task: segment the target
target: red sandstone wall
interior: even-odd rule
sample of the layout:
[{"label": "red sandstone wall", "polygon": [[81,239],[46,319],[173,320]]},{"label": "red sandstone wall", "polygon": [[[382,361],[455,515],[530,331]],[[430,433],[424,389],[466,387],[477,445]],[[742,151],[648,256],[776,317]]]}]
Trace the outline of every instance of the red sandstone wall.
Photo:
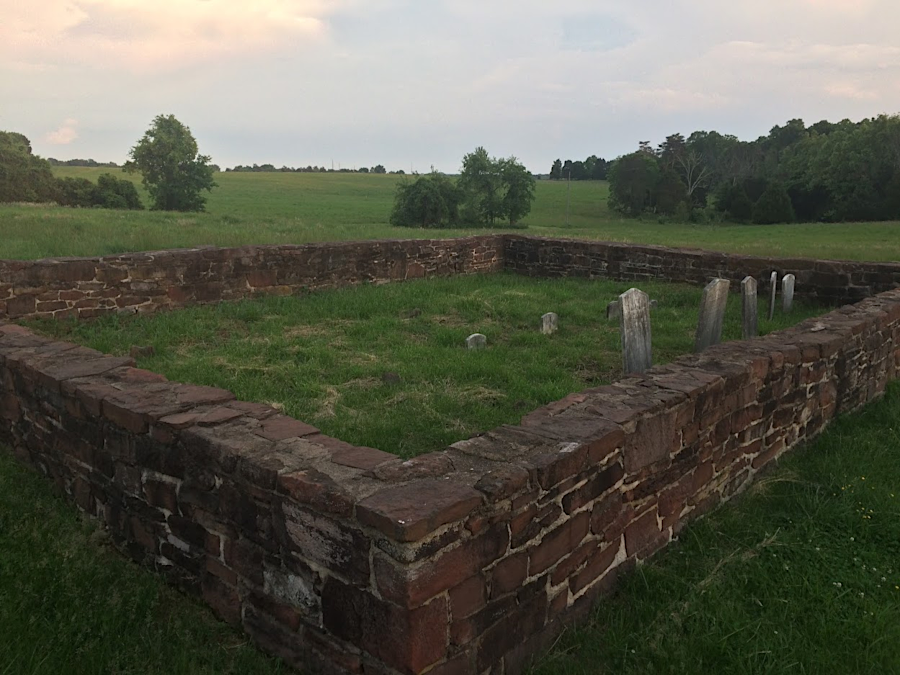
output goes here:
[{"label": "red sandstone wall", "polygon": [[112,312],[151,312],[166,308],[243,298],[258,294],[289,294],[356,283],[393,281],[411,278],[497,271],[502,268],[502,237],[482,236],[458,239],[355,242],[232,248],[206,248],[127,254],[97,258],[62,258],[33,261],[0,261],[0,319],[51,318],[89,318]]},{"label": "red sandstone wall", "polygon": [[806,259],[771,258],[667,247],[505,235],[504,269],[529,276],[559,277],[564,276],[596,277],[632,281],[655,279],[704,285],[716,277],[731,279],[733,290],[740,290],[740,281],[747,275],[754,276],[759,283],[760,294],[767,292],[771,271],[778,271],[780,279],[784,274],[793,273],[797,280],[796,295],[835,306],[857,301],[881,292],[900,287],[900,264]]},{"label": "red sandstone wall", "polygon": [[53,478],[84,510],[99,517],[134,558],[165,567],[202,596],[225,619],[240,626],[264,648],[304,668],[338,672],[467,673],[519,673],[530,655],[546,645],[564,621],[581,615],[623,572],[667,544],[686,522],[743,489],[768,462],[821,430],[836,413],[852,409],[878,396],[900,368],[900,291],[893,291],[753,342],[728,343],[611,385],[575,394],[527,415],[519,426],[506,426],[407,463],[374,449],[352,447],[261,405],[237,402],[223,390],[177,384],[131,366],[129,361],[32,335],[18,326],[0,326],[0,440]]}]

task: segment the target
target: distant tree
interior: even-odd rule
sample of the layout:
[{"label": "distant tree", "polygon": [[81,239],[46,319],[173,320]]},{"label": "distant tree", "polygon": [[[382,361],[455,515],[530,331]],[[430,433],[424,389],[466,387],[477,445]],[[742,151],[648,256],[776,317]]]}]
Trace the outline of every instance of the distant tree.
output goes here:
[{"label": "distant tree", "polygon": [[655,190],[653,203],[658,213],[670,216],[682,211],[689,213],[689,197],[687,190],[678,173],[673,168],[668,168],[661,173]]},{"label": "distant tree", "polygon": [[499,160],[499,166],[502,188],[505,192],[503,199],[503,207],[505,216],[511,225],[516,224],[530,212],[535,196],[535,180],[531,173],[514,157]]},{"label": "distant tree", "polygon": [[14,132],[0,132],[0,202],[51,202],[57,199],[57,185],[47,161],[33,154],[30,142],[24,135]]},{"label": "distant tree", "polygon": [[366,174],[370,172],[369,168],[365,167],[360,167],[358,170],[359,173],[364,173]]},{"label": "distant tree", "polygon": [[152,208],[156,210],[201,211],[205,209],[206,198],[200,193],[216,187],[209,156],[199,154],[196,141],[188,128],[172,115],[159,115],[154,119],[150,128],[129,153],[130,160],[126,165],[127,170],[140,172],[152,202]]},{"label": "distant tree", "polygon": [[584,162],[580,161],[573,161],[570,166],[571,173],[570,176],[571,180],[579,181],[588,179],[590,174]]},{"label": "distant tree", "polygon": [[500,159],[491,157],[482,146],[463,157],[463,164],[458,183],[463,199],[461,214],[463,220],[470,223],[492,226],[500,219],[514,224],[529,213],[534,196],[534,176],[514,157]]},{"label": "distant tree", "polygon": [[549,173],[549,178],[552,180],[560,180],[562,177],[562,163],[560,159],[556,159],[553,163],[551,169]]},{"label": "distant tree", "polygon": [[459,219],[459,207],[461,200],[460,190],[448,177],[436,172],[422,176],[418,176],[415,180],[404,182],[398,185],[390,221],[395,226],[433,228],[447,227],[457,223]]},{"label": "distant tree", "polygon": [[58,192],[57,200],[60,205],[71,207],[92,207],[94,204],[94,194],[97,186],[87,178],[77,177],[63,177],[57,179]]},{"label": "distant tree", "polygon": [[380,164],[378,164],[371,169],[371,173],[380,174],[387,174],[386,170],[384,166]]},{"label": "distant tree", "polygon": [[610,208],[631,216],[637,216],[653,206],[660,177],[660,169],[654,153],[641,150],[618,158],[609,173],[608,179],[610,184],[609,203]]},{"label": "distant tree", "polygon": [[718,210],[726,214],[732,220],[739,222],[748,222],[751,220],[753,211],[753,202],[748,196],[743,183],[735,184],[722,184],[716,192],[716,201],[715,205]]},{"label": "distant tree", "polygon": [[118,209],[140,210],[144,208],[135,186],[130,180],[118,178],[111,174],[106,173],[99,175],[94,198],[94,206]]},{"label": "distant tree", "polygon": [[792,223],[795,216],[790,197],[784,186],[776,182],[771,182],[753,206],[752,213],[753,222],[759,224]]}]

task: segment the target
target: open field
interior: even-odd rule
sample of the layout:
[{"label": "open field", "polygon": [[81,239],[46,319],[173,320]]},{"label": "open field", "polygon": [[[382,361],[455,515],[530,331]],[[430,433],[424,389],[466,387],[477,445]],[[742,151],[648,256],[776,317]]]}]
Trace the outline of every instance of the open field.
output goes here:
[{"label": "open field", "polygon": [[[565,633],[552,651],[539,659],[534,675],[617,673],[832,673],[863,674],[900,672],[900,463],[897,459],[900,423],[900,387],[893,385],[884,400],[855,415],[840,419],[815,442],[790,454],[744,497],[685,529],[677,545],[627,577],[615,596],[600,602],[588,627]],[[55,674],[60,673],[285,673],[289,670],[259,653],[194,600],[181,597],[154,574],[128,562],[109,550],[94,523],[84,520],[70,503],[52,494],[50,483],[21,466],[0,446],[0,662],[3,673]]]},{"label": "open field", "polygon": [[[431,451],[505,423],[517,423],[524,413],[574,392],[621,378],[621,351],[618,321],[606,321],[605,305],[629,287],[629,283],[578,279],[540,280],[504,274],[429,280],[318,292],[303,297],[265,298],[145,316],[109,316],[89,323],[45,322],[31,324],[55,336],[113,354],[128,354],[131,346],[154,346],[155,356],[139,359],[139,365],[174,380],[229,388],[239,399],[268,403],[347,442],[377,448],[407,457]],[[685,285],[646,283],[640,287],[660,304],[653,312],[654,363],[663,363],[692,350],[702,289]],[[798,306],[792,314],[761,319],[760,331],[768,332],[824,312],[820,307]],[[740,339],[740,297],[731,296],[723,339]],[[540,316],[550,310],[560,316],[560,330],[550,337],[539,334]],[[488,336],[487,350],[466,351],[464,338],[477,331]]]},{"label": "open field", "polygon": [[[58,256],[83,256],[206,245],[224,246],[386,238],[443,237],[498,230],[425,230],[393,227],[387,224],[396,186],[403,176],[362,174],[248,173],[219,173],[216,178],[220,186],[209,195],[208,212],[199,214],[112,211],[25,205],[0,205],[0,258],[29,259]],[[537,235],[694,247],[748,254],[867,260],[900,260],[900,223],[757,225],[695,225],[624,219],[608,211],[606,182],[572,182],[569,227],[565,223],[567,185],[563,182],[537,181],[537,200],[519,232]],[[108,169],[55,167],[56,174],[94,178]]]}]

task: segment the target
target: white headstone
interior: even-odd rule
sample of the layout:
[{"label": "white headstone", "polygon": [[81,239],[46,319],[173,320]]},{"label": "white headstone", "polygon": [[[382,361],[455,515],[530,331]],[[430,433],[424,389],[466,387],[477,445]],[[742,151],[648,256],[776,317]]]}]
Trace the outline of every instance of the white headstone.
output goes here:
[{"label": "white headstone", "polygon": [[743,338],[748,339],[753,338],[758,336],[758,292],[756,280],[751,276],[746,276],[741,284],[742,302],[742,318]]},{"label": "white headstone", "polygon": [[695,352],[701,352],[710,346],[717,344],[721,341],[722,329],[730,281],[725,279],[718,278],[713,280],[704,288],[701,303],[698,324],[695,341]]},{"label": "white headstone", "polygon": [[486,347],[486,336],[482,334],[477,333],[469,336],[466,340],[466,345],[468,349],[482,349]]},{"label": "white headstone", "polygon": [[783,304],[783,311],[787,313],[791,312],[793,304],[795,285],[795,275],[791,274],[784,275],[782,282]]},{"label": "white headstone", "polygon": [[548,312],[541,316],[542,323],[541,330],[542,334],[548,335],[557,331],[558,327],[558,317],[556,313]]},{"label": "white headstone", "polygon": [[770,302],[768,319],[772,320],[774,313],[775,307],[778,275],[776,271],[772,271],[770,279]]},{"label": "white headstone", "polygon": [[626,374],[643,372],[652,366],[652,346],[650,316],[650,303],[648,295],[636,288],[632,288],[619,296],[621,337],[623,354],[623,367]]}]

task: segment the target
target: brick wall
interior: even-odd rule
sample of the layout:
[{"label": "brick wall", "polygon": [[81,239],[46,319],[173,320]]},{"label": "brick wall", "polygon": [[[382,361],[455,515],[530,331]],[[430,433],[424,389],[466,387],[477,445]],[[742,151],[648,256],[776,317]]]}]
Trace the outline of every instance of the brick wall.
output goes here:
[{"label": "brick wall", "polygon": [[598,277],[629,281],[654,279],[703,285],[716,276],[732,280],[732,290],[739,291],[741,280],[748,275],[755,277],[759,283],[760,293],[768,292],[768,280],[772,271],[778,271],[780,280],[784,274],[793,273],[796,277],[796,295],[834,306],[854,302],[878,293],[900,287],[900,264],[748,256],[698,250],[599,242],[505,235],[504,269],[529,276],[550,277],[575,276],[592,278]]},{"label": "brick wall", "polygon": [[356,283],[393,281],[421,277],[497,271],[502,267],[503,242],[500,236],[481,236],[458,239],[354,242],[232,248],[203,248],[129,254],[96,258],[61,258],[32,261],[0,261],[0,319],[61,318],[91,318],[111,312],[151,312],[162,309],[227,300],[235,300],[259,294],[289,294]]},{"label": "brick wall", "polygon": [[[103,520],[120,546],[135,558],[169,570],[178,583],[200,594],[222,618],[244,629],[261,647],[303,668],[326,672],[435,673],[515,673],[569,621],[581,617],[598,596],[613,587],[618,576],[666,545],[687,522],[737,493],[781,453],[819,432],[835,414],[856,408],[879,395],[900,370],[900,292],[895,289],[755,341],[727,343],[610,385],[577,393],[528,414],[519,425],[503,426],[435,453],[404,461],[375,449],[351,446],[263,405],[235,401],[229,391],[174,383],[134,367],[131,361],[39,337],[16,325],[0,325],[0,441],[44,472],[83,509]],[[538,247],[578,250],[577,243],[540,242]],[[591,267],[574,254],[570,263],[579,270]]]}]

